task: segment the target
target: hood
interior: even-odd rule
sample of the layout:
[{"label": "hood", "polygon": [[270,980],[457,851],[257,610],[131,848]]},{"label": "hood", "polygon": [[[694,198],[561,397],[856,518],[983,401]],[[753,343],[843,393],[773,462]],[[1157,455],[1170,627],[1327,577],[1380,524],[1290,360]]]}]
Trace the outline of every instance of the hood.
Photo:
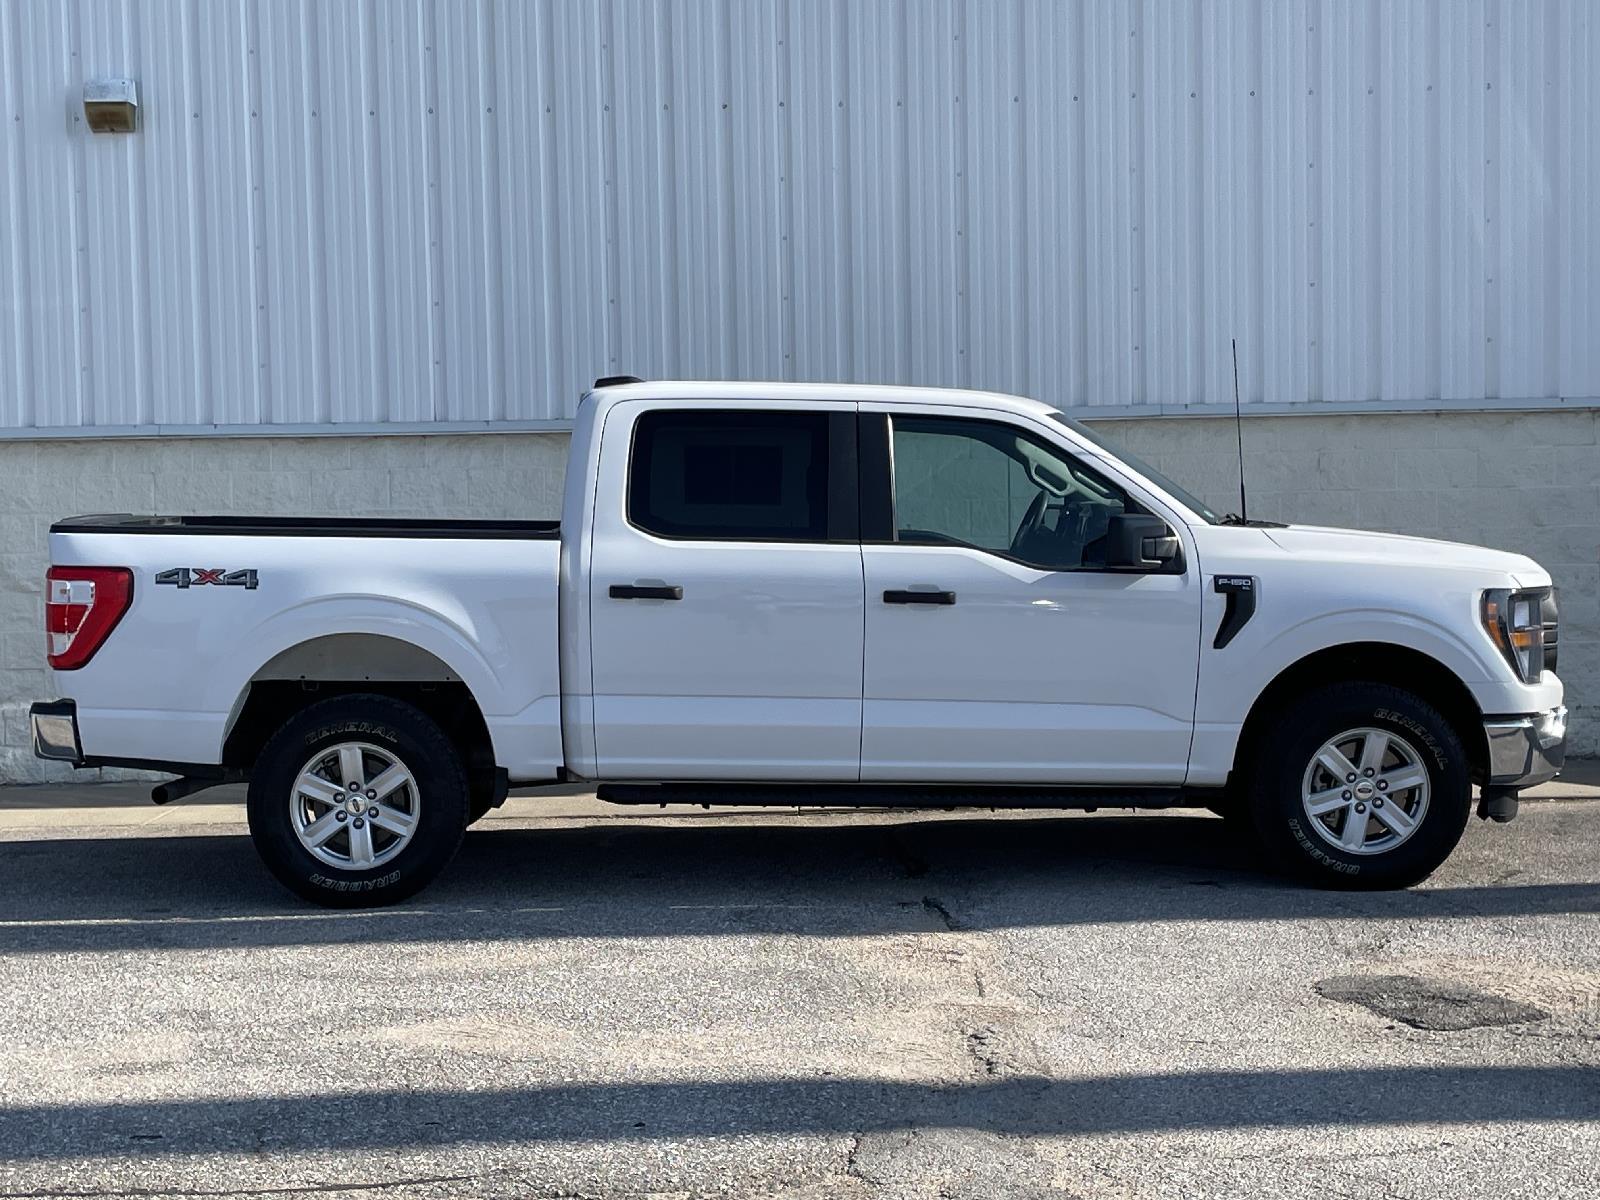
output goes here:
[{"label": "hood", "polygon": [[1549,582],[1548,574],[1533,560],[1523,555],[1478,546],[1406,535],[1314,526],[1293,525],[1264,531],[1283,550],[1327,560],[1378,565],[1419,566],[1512,576],[1518,586],[1542,586]]}]

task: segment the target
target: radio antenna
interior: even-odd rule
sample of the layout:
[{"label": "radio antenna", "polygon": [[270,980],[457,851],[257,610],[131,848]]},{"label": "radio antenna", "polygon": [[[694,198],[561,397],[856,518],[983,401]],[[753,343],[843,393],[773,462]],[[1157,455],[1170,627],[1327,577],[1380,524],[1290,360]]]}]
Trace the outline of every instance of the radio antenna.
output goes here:
[{"label": "radio antenna", "polygon": [[1238,372],[1237,341],[1235,337],[1231,339],[1232,352],[1237,444],[1238,448],[1240,513],[1241,523],[1247,522],[1248,518],[1246,498],[1245,468],[1242,441],[1242,416]]}]

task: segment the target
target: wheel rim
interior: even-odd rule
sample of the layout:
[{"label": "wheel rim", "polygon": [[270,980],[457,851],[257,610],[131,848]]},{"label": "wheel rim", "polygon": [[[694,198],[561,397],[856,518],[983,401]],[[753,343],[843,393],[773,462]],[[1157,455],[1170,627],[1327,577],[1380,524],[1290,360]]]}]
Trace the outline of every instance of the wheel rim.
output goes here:
[{"label": "wheel rim", "polygon": [[1302,807],[1314,831],[1330,845],[1347,854],[1368,855],[1391,851],[1412,837],[1427,812],[1431,784],[1423,759],[1411,743],[1390,731],[1374,728],[1357,728],[1340,733],[1323,744],[1306,769],[1302,783]]},{"label": "wheel rim", "polygon": [[409,769],[393,753],[372,744],[351,742],[328,747],[308,760],[297,776],[289,802],[291,822],[301,845],[322,863],[344,870],[364,870],[383,865],[398,856],[414,837],[421,809],[421,794]]}]

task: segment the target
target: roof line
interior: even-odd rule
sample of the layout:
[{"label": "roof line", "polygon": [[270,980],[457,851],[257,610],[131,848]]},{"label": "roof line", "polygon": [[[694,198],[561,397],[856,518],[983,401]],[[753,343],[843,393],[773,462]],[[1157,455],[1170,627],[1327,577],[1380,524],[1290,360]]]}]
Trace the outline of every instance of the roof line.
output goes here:
[{"label": "roof line", "polygon": [[[204,425],[161,424],[0,428],[0,443],[11,441],[166,438],[357,437],[569,432],[574,424],[572,418],[487,421],[385,422]],[[1509,412],[1588,411],[1600,409],[1600,397],[1559,397],[1495,400],[1453,404],[1437,400],[1361,402],[1246,403],[1243,408],[1244,417],[1272,416],[1393,415],[1476,415]],[[1076,418],[1090,421],[1171,417],[1178,418],[1233,417],[1232,404],[1100,406],[1067,406],[1063,410]]]}]

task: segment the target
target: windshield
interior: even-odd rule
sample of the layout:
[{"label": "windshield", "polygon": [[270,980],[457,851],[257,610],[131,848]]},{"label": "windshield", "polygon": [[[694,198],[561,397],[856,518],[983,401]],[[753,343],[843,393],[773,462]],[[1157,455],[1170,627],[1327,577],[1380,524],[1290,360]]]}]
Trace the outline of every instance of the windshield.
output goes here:
[{"label": "windshield", "polygon": [[1123,462],[1158,486],[1212,525],[1224,524],[1223,517],[1179,485],[1129,452],[1115,445],[1082,423],[1058,411],[1050,411],[1050,418],[1068,428],[1092,444],[1100,448],[1117,460]]}]

